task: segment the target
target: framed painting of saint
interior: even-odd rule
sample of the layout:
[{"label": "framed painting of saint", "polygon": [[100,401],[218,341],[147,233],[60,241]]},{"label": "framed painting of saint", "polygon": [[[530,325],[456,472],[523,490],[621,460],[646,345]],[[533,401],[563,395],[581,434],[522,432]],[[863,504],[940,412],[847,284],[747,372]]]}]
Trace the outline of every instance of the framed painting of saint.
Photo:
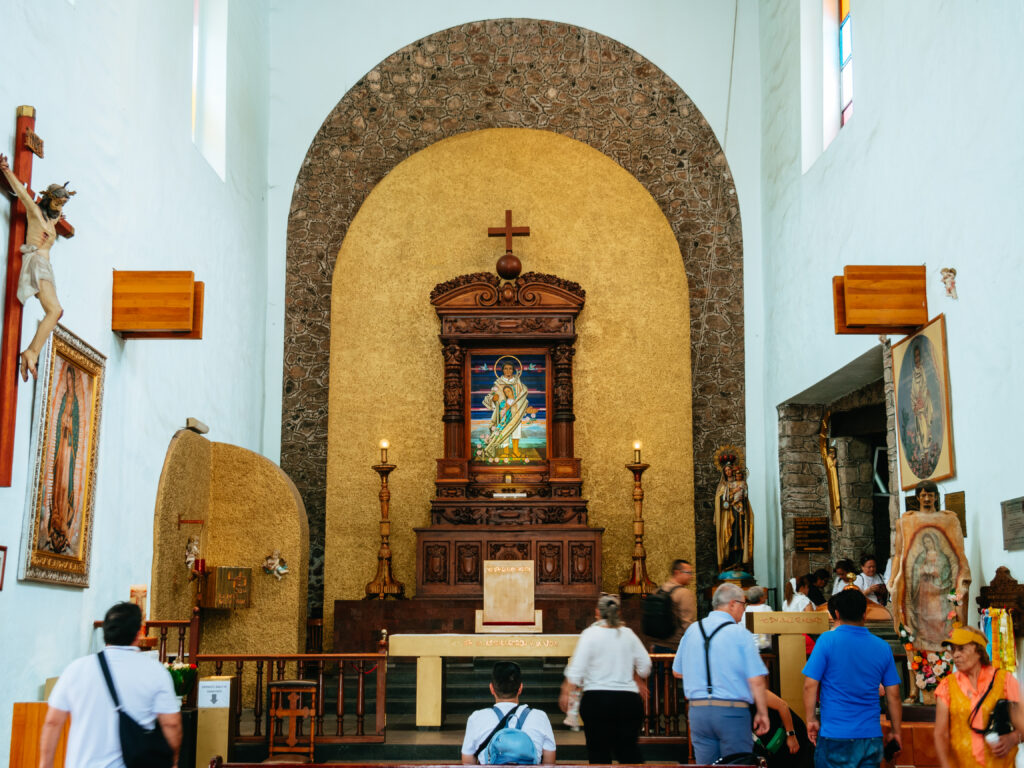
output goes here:
[{"label": "framed painting of saint", "polygon": [[105,357],[66,328],[58,324],[40,359],[33,414],[35,426],[32,439],[32,475],[22,536],[23,554],[19,564],[19,579],[45,582],[67,586],[88,587],[96,474],[102,403]]},{"label": "framed painting of saint", "polygon": [[483,351],[470,354],[468,398],[470,461],[494,465],[543,468],[548,458],[548,356],[542,352],[493,352]]},{"label": "framed painting of saint", "polygon": [[916,333],[892,346],[901,486],[904,491],[913,488],[922,480],[936,481],[952,477],[955,472],[954,451],[950,407],[949,384],[944,316],[940,315]]}]

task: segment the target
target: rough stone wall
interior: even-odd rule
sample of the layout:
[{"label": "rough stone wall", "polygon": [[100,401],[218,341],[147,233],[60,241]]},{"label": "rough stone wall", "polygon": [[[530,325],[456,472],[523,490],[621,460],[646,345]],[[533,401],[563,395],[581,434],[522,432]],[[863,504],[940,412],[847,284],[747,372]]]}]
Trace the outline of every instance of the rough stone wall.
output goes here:
[{"label": "rough stone wall", "polygon": [[284,344],[281,465],[296,484],[308,510],[310,527],[310,608],[316,611],[323,601],[323,560],[326,483],[331,287],[337,253],[352,220],[369,191],[398,163],[434,142],[463,132],[495,127],[530,127],[558,132],[589,144],[615,160],[640,181],[658,203],[677,236],[689,283],[693,409],[694,487],[698,581],[714,573],[713,497],[718,478],[711,459],[717,445],[743,443],[744,423],[743,271],[741,225],[735,188],[726,159],[709,125],[685,93],[655,66],[624,45],[585,29],[547,21],[507,19],[468,24],[437,32],[390,55],[356,84],[323,121],[298,174],[289,217]]},{"label": "rough stone wall", "polygon": [[[872,460],[872,449],[870,444],[857,438],[839,437],[835,439],[837,451],[837,470],[839,481],[842,510],[842,528],[832,528],[833,562],[848,557],[859,565],[859,557],[874,550],[874,539]],[[880,564],[879,571],[884,571],[884,564]]]},{"label": "rough stone wall", "polygon": [[787,404],[779,407],[779,428],[780,494],[785,557],[784,578],[801,575],[821,567],[830,568],[830,553],[797,552],[795,548],[794,517],[829,517],[826,470],[820,453],[819,435],[824,406]]}]

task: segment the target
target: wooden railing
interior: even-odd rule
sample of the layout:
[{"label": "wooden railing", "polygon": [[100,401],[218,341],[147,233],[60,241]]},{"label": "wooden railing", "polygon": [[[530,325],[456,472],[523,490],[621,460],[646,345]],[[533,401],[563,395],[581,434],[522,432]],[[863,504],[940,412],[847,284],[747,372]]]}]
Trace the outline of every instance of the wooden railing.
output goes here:
[{"label": "wooden railing", "polygon": [[642,742],[668,742],[685,741],[685,736],[680,726],[680,717],[686,714],[680,708],[679,681],[672,673],[673,653],[651,654],[652,667],[648,682],[648,696],[645,705],[645,718],[640,738]]},{"label": "wooden railing", "polygon": [[[236,676],[239,693],[248,690],[252,695],[246,702],[240,694],[236,700],[233,715],[239,742],[265,741],[264,722],[267,683],[288,679],[309,679],[317,681],[317,710],[313,725],[317,743],[383,742],[385,738],[385,722],[387,653],[364,654],[296,654],[276,655],[200,654],[194,657],[200,668],[200,675],[227,674]],[[374,721],[370,733],[366,729],[366,677],[375,674]],[[354,711],[348,711],[345,694],[345,681],[355,674],[356,690]],[[332,713],[327,711],[325,697],[327,685],[333,678],[337,678],[337,695]],[[346,732],[345,717],[354,718],[354,730]],[[253,682],[252,687],[245,685],[251,674]],[[252,724],[246,721],[251,714]],[[289,666],[293,673],[288,677]]]}]

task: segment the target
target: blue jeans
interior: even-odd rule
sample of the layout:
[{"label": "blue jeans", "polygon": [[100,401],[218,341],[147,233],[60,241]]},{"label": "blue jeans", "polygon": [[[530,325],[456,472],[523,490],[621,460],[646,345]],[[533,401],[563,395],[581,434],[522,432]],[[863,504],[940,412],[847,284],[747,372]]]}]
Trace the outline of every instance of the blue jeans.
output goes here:
[{"label": "blue jeans", "polygon": [[697,764],[710,765],[720,758],[731,754],[752,751],[753,743],[751,714],[748,708],[705,706],[695,707],[691,705],[689,711],[690,740],[694,751],[694,759]]},{"label": "blue jeans", "polygon": [[814,756],[815,768],[878,768],[883,755],[883,742],[881,737],[854,739],[840,739],[824,738],[819,735]]}]

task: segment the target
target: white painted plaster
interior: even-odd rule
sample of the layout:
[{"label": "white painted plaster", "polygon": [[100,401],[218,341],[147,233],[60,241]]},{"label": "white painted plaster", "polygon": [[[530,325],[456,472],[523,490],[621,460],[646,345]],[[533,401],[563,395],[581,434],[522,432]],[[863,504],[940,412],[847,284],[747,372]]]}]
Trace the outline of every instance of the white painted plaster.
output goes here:
[{"label": "white painted plaster", "polygon": [[[874,336],[834,336],[830,280],[848,264],[927,264],[929,315],[946,314],[957,474],[939,485],[942,491],[966,490],[968,551],[974,574],[971,602],[999,565],[1008,565],[1018,579],[1024,577],[1024,553],[1003,551],[999,501],[1023,494],[1017,438],[1024,426],[1018,383],[1024,376],[1019,305],[1024,289],[1021,254],[1024,214],[1020,177],[1024,164],[1024,145],[1020,140],[1024,103],[1019,97],[1020,38],[1024,32],[1024,5],[1006,0],[991,3],[855,2],[856,90],[855,115],[809,171],[801,176],[799,112],[800,108],[799,7],[797,0],[773,0],[762,5],[761,47],[764,93],[763,187],[766,329],[763,377],[766,403],[775,405],[804,390],[878,343]],[[958,268],[959,302],[945,298],[938,270],[946,265]],[[766,456],[777,457],[776,415],[770,407],[763,412]],[[770,486],[778,488],[778,460],[770,462]]]},{"label": "white painted plaster", "polygon": [[[0,658],[5,660],[0,703],[0,764],[9,752],[12,702],[40,699],[44,680],[101,642],[90,626],[114,602],[128,598],[129,584],[149,584],[156,487],[167,443],[189,415],[209,423],[212,438],[259,451],[262,432],[264,347],[266,141],[268,124],[267,9],[262,0],[244,2],[247,13],[233,13],[228,45],[227,180],[222,183],[190,141],[192,6],[181,2],[124,3],[117,0],[93,0],[75,5],[62,0],[11,0],[2,5],[3,44],[0,48],[0,152],[11,153],[16,106],[29,103],[37,108],[37,132],[45,139],[45,158],[34,163],[34,186],[70,179],[78,194],[66,208],[77,235],[54,246],[53,263],[66,325],[108,357],[96,497],[91,586],[84,590],[21,582],[16,577],[29,472],[32,384],[19,386],[13,486],[0,489],[0,543],[9,547],[4,586],[0,594]],[[112,269],[189,269],[206,284],[204,341],[123,341],[110,332]],[[26,345],[42,312],[34,299],[26,309],[22,337]],[[9,205],[0,205],[0,264],[5,266]]]}]

